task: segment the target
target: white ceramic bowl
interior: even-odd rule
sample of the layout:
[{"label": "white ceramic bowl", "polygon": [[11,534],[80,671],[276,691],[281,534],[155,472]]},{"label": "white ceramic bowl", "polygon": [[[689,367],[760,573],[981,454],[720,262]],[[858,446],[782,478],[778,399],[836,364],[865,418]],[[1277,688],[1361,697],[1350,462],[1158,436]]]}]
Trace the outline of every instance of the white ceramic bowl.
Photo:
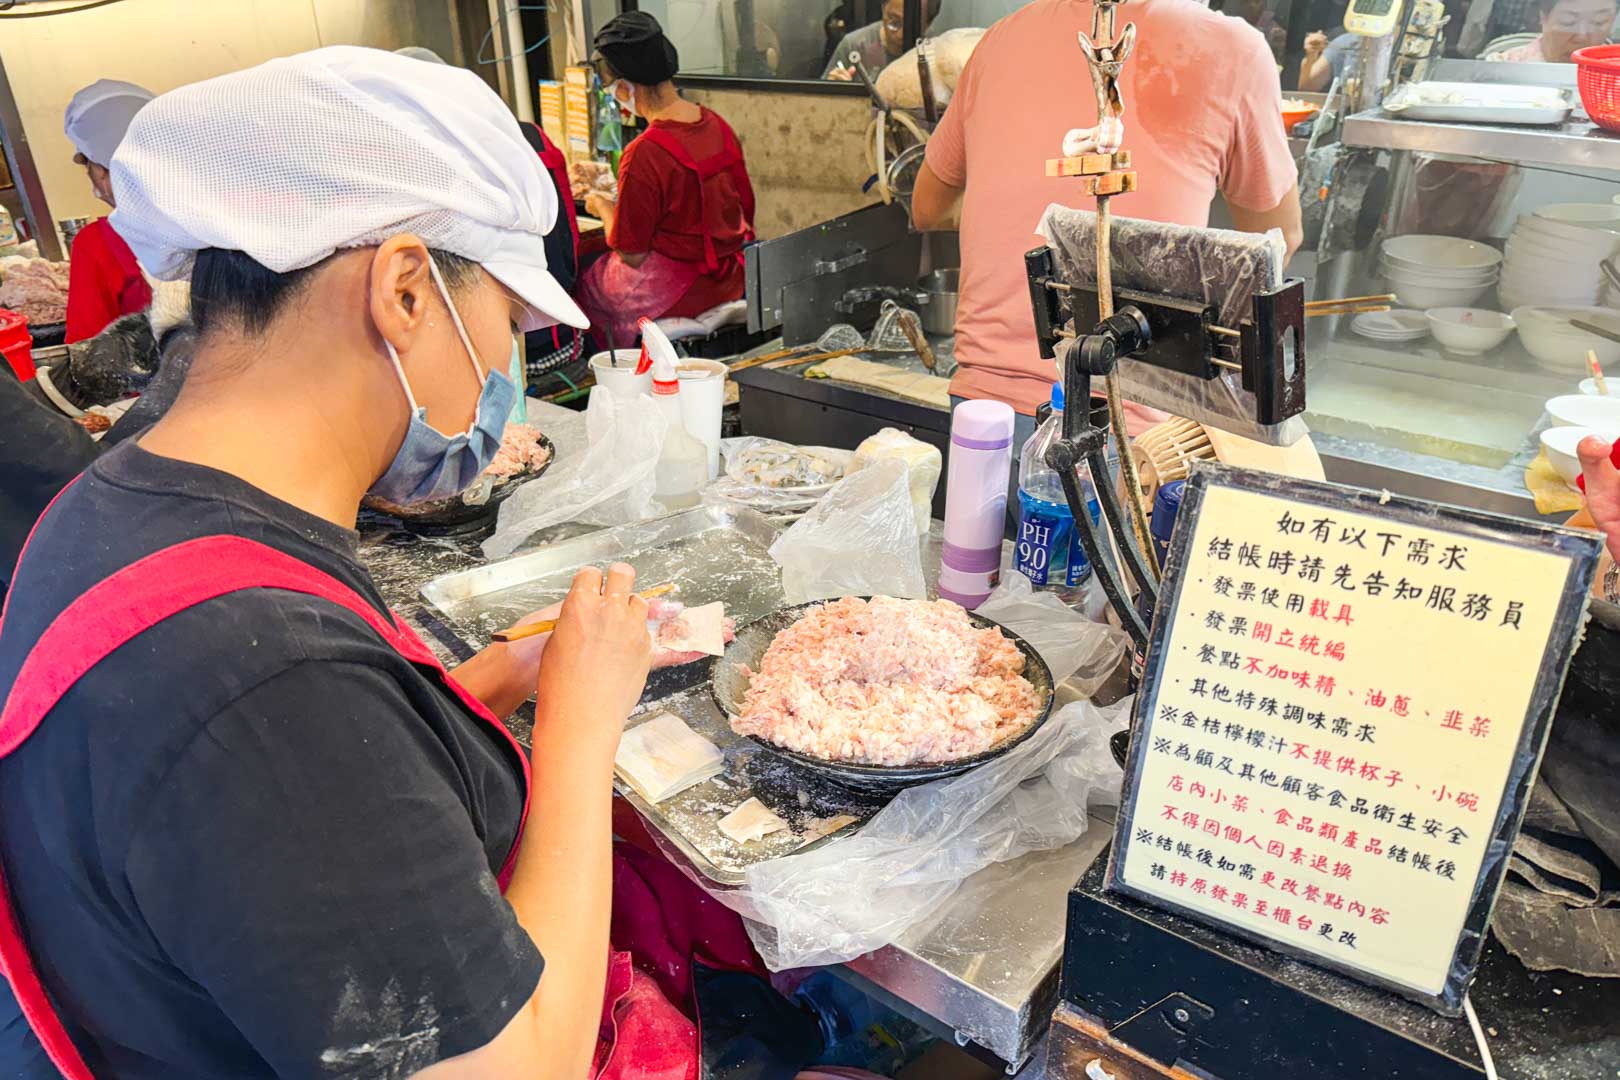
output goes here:
[{"label": "white ceramic bowl", "polygon": [[1453,307],[1431,309],[1425,312],[1431,333],[1448,351],[1464,355],[1479,355],[1499,345],[1516,328],[1512,318],[1500,312],[1485,309]]},{"label": "white ceramic bowl", "polygon": [[1600,246],[1611,250],[1615,242],[1620,240],[1620,232],[1616,232],[1614,223],[1594,224],[1580,224],[1532,215],[1523,215],[1517,220],[1514,235],[1522,234],[1546,243]]},{"label": "white ceramic bowl", "polygon": [[1620,398],[1611,398],[1574,394],[1555,397],[1545,403],[1546,412],[1560,426],[1582,427],[1602,431],[1620,431]]},{"label": "white ceramic bowl", "polygon": [[1389,282],[1401,306],[1418,309],[1468,307],[1493,287],[1493,281],[1456,286],[1436,283],[1420,283],[1392,277]]},{"label": "white ceramic bowl", "polygon": [[1599,394],[1595,378],[1589,377],[1581,380],[1579,387],[1580,393],[1584,395],[1599,397],[1605,396],[1620,397],[1620,380],[1612,380],[1605,376],[1605,383],[1608,389],[1608,395]]},{"label": "white ceramic bowl", "polygon": [[1464,282],[1488,282],[1496,277],[1502,266],[1488,266],[1481,269],[1470,269],[1456,270],[1451,267],[1435,266],[1414,267],[1402,262],[1391,262],[1380,255],[1379,268],[1385,276],[1405,277],[1450,285],[1460,285]]},{"label": "white ceramic bowl", "polygon": [[1593,225],[1604,226],[1620,222],[1620,206],[1612,202],[1608,204],[1571,202],[1544,205],[1534,211],[1534,216],[1543,219],[1585,226]]},{"label": "white ceramic bowl", "polygon": [[1494,248],[1479,242],[1455,237],[1414,234],[1386,239],[1381,246],[1381,252],[1393,267],[1420,271],[1426,269],[1483,270],[1498,266],[1502,260],[1502,254]]},{"label": "white ceramic bowl", "polygon": [[1565,426],[1547,429],[1540,434],[1540,442],[1553,469],[1571,487],[1582,472],[1576,451],[1579,444],[1585,437],[1594,436],[1611,441],[1615,438],[1613,434],[1590,428]]}]

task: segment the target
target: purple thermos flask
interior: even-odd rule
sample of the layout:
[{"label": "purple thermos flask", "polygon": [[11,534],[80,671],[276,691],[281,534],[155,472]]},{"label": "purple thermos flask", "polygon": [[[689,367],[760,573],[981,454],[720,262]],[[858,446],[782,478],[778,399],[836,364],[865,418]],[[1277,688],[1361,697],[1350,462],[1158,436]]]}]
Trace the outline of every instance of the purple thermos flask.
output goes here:
[{"label": "purple thermos flask", "polygon": [[958,405],[953,412],[947,484],[944,540],[939,595],[971,610],[983,602],[998,584],[1012,464],[1012,441],[1016,415],[1008,404],[990,400],[971,400]]}]

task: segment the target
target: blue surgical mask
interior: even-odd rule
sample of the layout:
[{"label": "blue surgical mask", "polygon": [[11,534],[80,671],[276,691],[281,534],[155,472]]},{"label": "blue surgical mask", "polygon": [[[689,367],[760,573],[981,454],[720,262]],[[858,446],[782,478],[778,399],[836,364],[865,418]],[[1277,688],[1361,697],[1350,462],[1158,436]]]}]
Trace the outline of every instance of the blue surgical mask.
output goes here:
[{"label": "blue surgical mask", "polygon": [[425,421],[426,410],[418,406],[394,346],[385,339],[384,344],[394,365],[411,411],[408,431],[388,470],[370,487],[370,494],[403,506],[456,496],[471,486],[499,451],[506,423],[519,392],[508,374],[492,367],[486,376],[436,264],[430,263],[431,274],[448,307],[453,322],[482,387],[472,423],[467,431],[453,436],[444,435]]}]

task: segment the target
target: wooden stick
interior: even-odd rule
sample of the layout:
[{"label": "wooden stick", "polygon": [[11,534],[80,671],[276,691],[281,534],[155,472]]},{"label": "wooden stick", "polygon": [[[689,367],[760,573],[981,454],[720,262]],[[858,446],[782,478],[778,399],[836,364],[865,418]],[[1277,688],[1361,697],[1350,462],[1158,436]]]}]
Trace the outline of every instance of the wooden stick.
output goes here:
[{"label": "wooden stick", "polygon": [[1609,392],[1606,385],[1606,381],[1601,369],[1595,350],[1587,350],[1587,360],[1594,377],[1596,387],[1601,395],[1607,396]]},{"label": "wooden stick", "polygon": [[[507,628],[496,632],[492,636],[492,642],[508,643],[552,632],[556,628],[558,620],[551,619]],[[641,598],[649,600],[673,591],[676,587],[674,583],[667,583],[637,593]]]},{"label": "wooden stick", "polygon": [[804,357],[780,361],[773,365],[773,370],[783,370],[808,364],[855,354],[866,351],[865,347],[857,348],[851,348],[819,353]]},{"label": "wooden stick", "polygon": [[806,348],[814,348],[814,345],[803,345],[777,350],[750,358],[730,366],[728,370],[733,373],[758,366],[803,352]]}]

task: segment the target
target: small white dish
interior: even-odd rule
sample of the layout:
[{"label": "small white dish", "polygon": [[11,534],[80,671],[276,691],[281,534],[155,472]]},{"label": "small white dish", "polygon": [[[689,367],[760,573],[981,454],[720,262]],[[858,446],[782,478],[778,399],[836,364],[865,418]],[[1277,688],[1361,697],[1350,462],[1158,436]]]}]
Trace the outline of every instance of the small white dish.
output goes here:
[{"label": "small white dish", "polygon": [[1620,431],[1620,399],[1589,395],[1575,394],[1556,397],[1544,403],[1547,412],[1559,426],[1581,427],[1602,431]]},{"label": "small white dish", "polygon": [[1428,336],[1431,327],[1423,312],[1398,308],[1383,312],[1366,313],[1356,316],[1351,323],[1351,330],[1361,336],[1374,340],[1396,342],[1414,341]]},{"label": "small white dish", "polygon": [[1463,355],[1480,355],[1501,344],[1516,327],[1511,316],[1493,310],[1474,308],[1451,307],[1430,309],[1425,314],[1431,333],[1448,351]]},{"label": "small white dish", "polygon": [[1591,377],[1581,380],[1579,387],[1580,393],[1587,396],[1600,397],[1606,396],[1613,397],[1620,397],[1620,383],[1610,379],[1606,376],[1605,383],[1609,391],[1607,395],[1601,394],[1597,387],[1596,379]]}]

